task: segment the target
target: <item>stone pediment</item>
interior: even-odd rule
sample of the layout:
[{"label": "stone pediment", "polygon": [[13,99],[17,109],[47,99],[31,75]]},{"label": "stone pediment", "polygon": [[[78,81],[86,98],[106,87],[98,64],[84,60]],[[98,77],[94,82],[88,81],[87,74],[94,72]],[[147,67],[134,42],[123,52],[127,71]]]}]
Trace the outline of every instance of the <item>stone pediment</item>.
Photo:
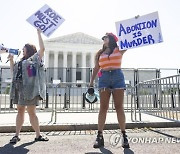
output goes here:
[{"label": "stone pediment", "polygon": [[45,42],[50,43],[65,43],[80,44],[96,44],[100,45],[102,44],[102,40],[100,39],[98,39],[92,36],[79,32],[77,33],[75,33],[71,34],[58,37],[46,40]]}]

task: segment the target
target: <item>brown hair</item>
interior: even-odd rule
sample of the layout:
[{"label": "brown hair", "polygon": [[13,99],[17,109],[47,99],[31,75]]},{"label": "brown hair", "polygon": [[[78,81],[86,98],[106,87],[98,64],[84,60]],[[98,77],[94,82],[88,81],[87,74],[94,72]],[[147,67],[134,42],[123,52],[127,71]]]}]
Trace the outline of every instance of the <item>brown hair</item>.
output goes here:
[{"label": "brown hair", "polygon": [[[99,62],[99,58],[102,53],[107,49],[109,48],[109,49],[111,48],[107,47],[103,44],[102,50],[101,48],[96,54],[95,59],[95,64],[98,60]],[[109,57],[112,52],[107,56]],[[111,50],[110,49],[110,51],[111,51]]]},{"label": "brown hair", "polygon": [[110,53],[108,55],[108,59],[109,57],[112,53],[113,53],[114,49],[118,47],[116,41],[113,36],[107,33],[107,35],[106,35],[109,39],[109,47],[105,47],[107,46],[103,45],[102,49],[101,49],[96,53],[95,60],[95,64],[99,59],[100,55],[108,48],[110,49]]},{"label": "brown hair", "polygon": [[99,59],[100,55],[104,52],[107,47],[106,48],[104,44],[103,47],[103,48],[98,51],[95,56],[95,64]]},{"label": "brown hair", "polygon": [[36,47],[34,45],[27,43],[29,44],[25,44],[24,48],[25,46],[27,53],[26,51],[26,56],[25,56],[21,59],[23,60],[27,59],[33,55],[37,52]]}]

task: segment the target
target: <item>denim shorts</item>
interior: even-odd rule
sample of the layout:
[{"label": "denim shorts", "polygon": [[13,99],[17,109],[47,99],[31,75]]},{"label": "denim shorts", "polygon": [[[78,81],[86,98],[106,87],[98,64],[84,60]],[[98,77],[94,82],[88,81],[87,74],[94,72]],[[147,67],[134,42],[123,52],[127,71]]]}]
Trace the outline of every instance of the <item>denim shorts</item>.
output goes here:
[{"label": "denim shorts", "polygon": [[98,74],[98,85],[99,89],[107,88],[112,90],[115,89],[124,89],[126,88],[125,81],[123,73],[121,69],[115,69],[117,70],[105,71],[101,70]]}]

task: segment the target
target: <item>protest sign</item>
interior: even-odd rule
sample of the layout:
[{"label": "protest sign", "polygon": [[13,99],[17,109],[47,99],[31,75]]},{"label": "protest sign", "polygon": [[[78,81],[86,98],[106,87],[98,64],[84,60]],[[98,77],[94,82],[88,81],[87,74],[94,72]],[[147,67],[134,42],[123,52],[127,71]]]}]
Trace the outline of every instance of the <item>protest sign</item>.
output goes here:
[{"label": "protest sign", "polygon": [[42,29],[41,30],[45,36],[49,37],[64,21],[65,19],[52,9],[47,5],[45,5],[41,8],[31,16],[27,19],[27,23],[28,22],[33,26],[36,28]]},{"label": "protest sign", "polygon": [[139,16],[129,19],[117,22],[116,21],[116,26],[117,34],[119,41],[119,46],[121,50],[125,50],[127,49],[140,47],[163,42],[159,18],[158,16],[158,12],[154,12],[143,16]]}]

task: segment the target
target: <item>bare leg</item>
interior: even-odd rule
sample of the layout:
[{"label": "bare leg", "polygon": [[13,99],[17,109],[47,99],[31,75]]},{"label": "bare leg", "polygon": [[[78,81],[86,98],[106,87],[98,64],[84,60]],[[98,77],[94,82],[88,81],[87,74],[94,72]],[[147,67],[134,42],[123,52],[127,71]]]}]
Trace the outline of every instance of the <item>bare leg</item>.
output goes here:
[{"label": "bare leg", "polygon": [[103,131],[106,118],[108,107],[109,109],[109,104],[110,94],[111,96],[110,90],[106,89],[107,90],[100,90],[100,108],[98,120],[98,131],[102,132]]},{"label": "bare leg", "polygon": [[38,118],[36,114],[36,106],[34,105],[29,105],[31,106],[27,106],[27,111],[29,115],[30,121],[31,124],[36,133],[36,137],[37,139],[40,135],[40,131],[39,122]]},{"label": "bare leg", "polygon": [[18,115],[17,113],[16,120],[16,135],[14,136],[19,136],[20,131],[24,122],[24,116],[25,110],[25,106],[19,105],[17,105]]},{"label": "bare leg", "polygon": [[113,95],[115,107],[117,114],[117,116],[119,124],[121,131],[125,131],[126,123],[125,125],[125,120],[124,105],[123,107],[124,103],[124,90],[122,89],[116,89],[113,91]]},{"label": "bare leg", "polygon": [[125,120],[124,105],[123,107],[124,103],[124,90],[122,89],[117,89],[113,91],[113,96],[115,105],[116,113],[117,111],[117,116],[120,128],[123,136],[123,140],[122,147],[125,148],[130,148],[127,137],[125,130],[126,125]]},{"label": "bare leg", "polygon": [[95,148],[99,148],[103,146],[104,146],[103,130],[104,128],[106,118],[108,107],[109,109],[109,101],[111,93],[109,89],[102,89],[104,90],[100,90],[100,108],[98,120],[98,134],[94,145],[92,146]]}]

